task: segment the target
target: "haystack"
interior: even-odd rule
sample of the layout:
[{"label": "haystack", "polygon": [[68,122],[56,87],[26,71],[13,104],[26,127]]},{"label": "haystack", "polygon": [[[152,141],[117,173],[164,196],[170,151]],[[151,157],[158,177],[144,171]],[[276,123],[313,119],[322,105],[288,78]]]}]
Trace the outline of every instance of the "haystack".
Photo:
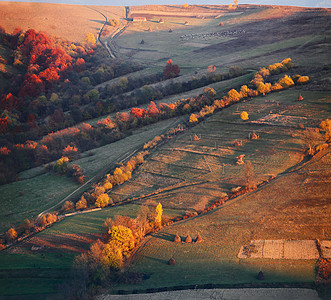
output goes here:
[{"label": "haystack", "polygon": [[181,242],[181,239],[179,235],[177,233],[174,239],[174,242],[179,243]]},{"label": "haystack", "polygon": [[300,94],[298,98],[298,101],[302,101],[303,99],[302,95]]},{"label": "haystack", "polygon": [[200,235],[199,233],[198,235],[195,242],[198,243],[203,242],[203,240],[201,236]]},{"label": "haystack", "polygon": [[193,139],[193,141],[197,141],[200,140],[200,139],[197,134],[194,134]]},{"label": "haystack", "polygon": [[159,21],[160,24],[165,22],[164,21],[162,18],[161,18]]},{"label": "haystack", "polygon": [[148,32],[152,32],[152,30],[149,26],[148,31]]},{"label": "haystack", "polygon": [[265,278],[264,273],[261,271],[260,271],[257,276],[257,279],[260,280],[264,280]]},{"label": "haystack", "polygon": [[244,162],[243,159],[245,155],[243,154],[241,155],[240,155],[237,157],[235,158],[237,159],[236,163],[237,165],[241,165],[245,163]]},{"label": "haystack", "polygon": [[260,137],[254,132],[253,133],[249,133],[249,139],[252,140],[256,140]]},{"label": "haystack", "polygon": [[187,20],[186,22],[185,20],[184,25],[188,25],[189,24]]},{"label": "haystack", "polygon": [[219,26],[224,26],[224,24],[225,23],[221,22],[220,21]]},{"label": "haystack", "polygon": [[171,29],[169,29],[169,33],[173,32],[173,30]]},{"label": "haystack", "polygon": [[168,262],[168,265],[175,265],[176,264],[174,259],[172,256]]},{"label": "haystack", "polygon": [[144,44],[145,43],[144,40],[141,40],[140,44]]},{"label": "haystack", "polygon": [[191,243],[192,241],[192,239],[188,234],[185,240],[185,243]]}]

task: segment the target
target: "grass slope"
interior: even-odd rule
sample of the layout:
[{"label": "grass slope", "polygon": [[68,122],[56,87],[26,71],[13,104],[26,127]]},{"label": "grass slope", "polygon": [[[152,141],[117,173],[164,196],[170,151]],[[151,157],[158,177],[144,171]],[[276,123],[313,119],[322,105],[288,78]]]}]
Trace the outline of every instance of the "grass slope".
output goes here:
[{"label": "grass slope", "polygon": [[[328,220],[331,210],[327,202],[330,173],[329,168],[331,161],[331,152],[327,151],[318,155],[311,161],[297,171],[283,175],[261,189],[240,197],[207,214],[183,221],[165,228],[151,237],[137,255],[136,261],[131,270],[148,273],[152,276],[141,285],[133,287],[123,286],[117,288],[122,289],[139,289],[169,286],[214,283],[212,284],[259,283],[256,277],[260,269],[264,271],[266,278],[265,283],[274,283],[313,282],[315,278],[314,268],[316,261],[257,259],[239,260],[237,255],[241,246],[253,239],[331,239],[331,229]],[[177,232],[183,238],[188,234],[195,238],[199,232],[205,241],[200,244],[177,244],[172,241]],[[172,255],[176,261],[176,266],[168,266],[167,262]]]},{"label": "grass slope", "polygon": [[60,4],[21,2],[12,2],[0,1],[0,14],[1,24],[7,32],[11,33],[17,26],[25,30],[32,28],[38,31],[44,31],[55,36],[59,36],[70,41],[81,42],[85,40],[86,33],[90,32],[96,35],[101,28],[104,22],[104,17],[95,10],[101,11],[110,19],[118,19],[125,17],[125,8],[118,6],[93,6]]},{"label": "grass slope", "polygon": [[[24,219],[37,216],[39,213],[56,204],[80,186],[67,177],[48,173],[45,174],[41,167],[24,173],[20,181],[0,186],[0,195],[2,206],[0,213],[0,231],[6,231],[12,226],[24,221]],[[82,166],[87,181],[104,169],[109,165],[109,167],[114,163],[118,162],[118,158],[141,147],[149,140],[156,135],[160,135],[170,128],[175,127],[181,122],[181,118],[174,118],[151,125],[135,131],[128,137],[117,142],[90,151],[92,156],[88,153],[84,153],[81,158],[73,162]]]}]

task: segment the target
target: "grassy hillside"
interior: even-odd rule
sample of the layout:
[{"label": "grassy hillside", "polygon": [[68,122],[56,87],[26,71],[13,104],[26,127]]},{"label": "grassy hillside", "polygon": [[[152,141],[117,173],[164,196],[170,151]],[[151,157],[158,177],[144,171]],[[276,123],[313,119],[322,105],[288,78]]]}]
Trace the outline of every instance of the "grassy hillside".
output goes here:
[{"label": "grassy hillside", "polygon": [[[4,231],[13,226],[17,225],[26,219],[35,217],[43,211],[58,203],[68,195],[80,187],[79,185],[67,177],[46,172],[42,166],[25,172],[21,176],[21,180],[5,185],[0,186],[0,197],[3,205],[0,211],[0,231]],[[143,146],[153,135],[158,135],[163,133],[168,129],[176,126],[180,122],[181,118],[168,120],[134,131],[133,135],[117,142],[93,150],[86,153],[79,159],[74,162],[82,166],[88,180],[93,178],[100,172],[108,170],[124,156]],[[79,192],[82,193],[87,188],[83,189]],[[74,196],[78,197],[79,193]]]},{"label": "grassy hillside", "polygon": [[[183,285],[202,284],[212,283],[213,284],[258,283],[256,276],[260,269],[266,274],[266,283],[315,282],[315,261],[291,260],[253,259],[242,260],[237,258],[240,247],[253,239],[330,239],[331,230],[328,220],[330,208],[327,202],[330,172],[324,167],[330,164],[330,150],[319,155],[297,171],[283,175],[261,189],[231,201],[218,209],[207,214],[177,223],[162,230],[148,239],[144,246],[137,254],[132,270],[151,274],[150,278],[141,285],[133,287],[118,287],[122,289],[136,289]],[[184,238],[189,234],[193,239],[199,233],[205,241],[199,244],[174,243],[173,239],[176,234]],[[167,262],[171,256],[176,260],[176,266],[168,266]]]},{"label": "grassy hillside", "polygon": [[96,11],[100,11],[110,19],[119,19],[125,17],[125,11],[124,7],[116,6],[94,6],[74,5],[60,4],[21,2],[11,2],[1,1],[0,6],[0,25],[4,27],[7,32],[12,32],[17,26],[24,30],[32,28],[38,31],[44,31],[52,35],[61,37],[68,40],[78,42],[84,42],[86,33],[90,32],[96,35],[101,28],[104,22],[104,17]]}]

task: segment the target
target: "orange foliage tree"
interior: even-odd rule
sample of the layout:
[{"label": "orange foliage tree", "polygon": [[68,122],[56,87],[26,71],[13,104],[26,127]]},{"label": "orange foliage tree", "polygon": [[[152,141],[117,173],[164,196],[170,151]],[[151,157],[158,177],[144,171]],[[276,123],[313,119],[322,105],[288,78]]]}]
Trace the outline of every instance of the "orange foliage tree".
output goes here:
[{"label": "orange foliage tree", "polygon": [[175,77],[180,73],[180,69],[178,65],[173,64],[173,61],[170,59],[169,59],[164,69],[163,70],[163,74],[166,79]]}]

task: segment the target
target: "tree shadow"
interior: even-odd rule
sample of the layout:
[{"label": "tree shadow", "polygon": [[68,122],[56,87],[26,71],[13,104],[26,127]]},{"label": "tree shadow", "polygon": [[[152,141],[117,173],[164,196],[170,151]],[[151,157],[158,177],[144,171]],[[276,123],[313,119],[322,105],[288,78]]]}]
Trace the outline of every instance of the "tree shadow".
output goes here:
[{"label": "tree shadow", "polygon": [[153,236],[153,237],[169,241],[174,241],[176,235],[167,233],[156,233],[151,235]]},{"label": "tree shadow", "polygon": [[160,263],[165,264],[169,263],[167,262],[169,261],[157,258],[148,256],[145,256],[146,259]]},{"label": "tree shadow", "polygon": [[95,20],[91,19],[88,21],[95,22],[100,24],[104,24],[106,22],[103,20]]}]

